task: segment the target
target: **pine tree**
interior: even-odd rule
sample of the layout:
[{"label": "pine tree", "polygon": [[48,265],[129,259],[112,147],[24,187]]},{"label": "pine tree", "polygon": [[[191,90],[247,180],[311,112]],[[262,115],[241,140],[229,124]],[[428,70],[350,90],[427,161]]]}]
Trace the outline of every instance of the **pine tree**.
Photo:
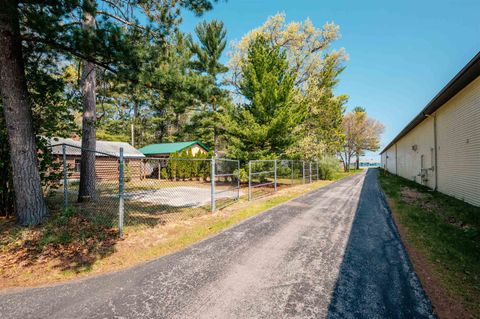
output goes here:
[{"label": "pine tree", "polygon": [[273,156],[281,156],[293,142],[291,131],[301,120],[300,114],[301,106],[295,103],[295,94],[294,83],[295,75],[289,69],[286,55],[277,47],[273,47],[262,37],[257,37],[252,43],[249,48],[247,57],[242,66],[242,80],[240,84],[240,92],[248,102],[234,107],[231,113],[228,125],[232,137],[230,151],[232,155],[243,160]]},{"label": "pine tree", "polygon": [[189,46],[196,58],[191,64],[193,68],[199,72],[208,76],[210,81],[208,87],[206,87],[207,93],[206,100],[207,108],[202,110],[193,117],[191,127],[196,137],[208,143],[212,143],[215,156],[218,156],[218,133],[221,126],[221,122],[217,112],[221,111],[221,104],[224,102],[226,94],[221,88],[218,82],[218,76],[228,71],[227,67],[220,63],[221,56],[226,46],[226,33],[223,22],[216,20],[209,22],[203,21],[194,28],[199,41],[198,45],[190,37]]}]

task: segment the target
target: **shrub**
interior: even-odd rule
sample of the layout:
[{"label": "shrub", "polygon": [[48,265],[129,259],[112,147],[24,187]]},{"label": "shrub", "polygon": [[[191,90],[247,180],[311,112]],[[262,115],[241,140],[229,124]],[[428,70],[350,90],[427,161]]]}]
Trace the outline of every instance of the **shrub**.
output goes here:
[{"label": "shrub", "polygon": [[248,178],[249,178],[248,174],[245,169],[241,168],[242,169],[236,169],[234,172],[234,176],[239,179],[240,179],[241,182],[248,182]]},{"label": "shrub", "polygon": [[165,167],[164,166],[161,170],[161,178],[165,180],[168,178],[167,168]]},{"label": "shrub", "polygon": [[289,162],[277,161],[277,176],[280,177],[285,177],[290,178],[292,173],[292,170]]},{"label": "shrub", "polygon": [[326,180],[333,179],[334,175],[338,170],[339,168],[338,159],[332,156],[328,156],[330,157],[325,157],[320,160],[318,164],[318,170],[319,178],[323,180]]}]

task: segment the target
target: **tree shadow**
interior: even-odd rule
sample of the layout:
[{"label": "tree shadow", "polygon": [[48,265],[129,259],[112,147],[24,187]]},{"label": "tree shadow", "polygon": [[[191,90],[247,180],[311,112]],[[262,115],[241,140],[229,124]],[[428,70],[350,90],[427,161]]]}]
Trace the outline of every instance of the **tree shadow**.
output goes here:
[{"label": "tree shadow", "polygon": [[115,246],[118,240],[118,233],[115,229],[96,224],[76,214],[65,216],[51,210],[51,215],[48,221],[38,226],[26,228],[18,226],[12,221],[12,225],[3,225],[2,237],[9,236],[8,240],[2,240],[2,260],[0,264],[1,272],[8,275],[14,269],[48,266],[64,271],[70,271],[78,273],[89,270],[97,260],[111,255],[115,250]]},{"label": "tree shadow", "polygon": [[370,169],[366,175],[343,259],[329,306],[327,318],[430,318],[434,317],[431,304],[422,288],[418,278],[414,272],[410,261],[393,220],[385,198],[378,183],[378,170]]}]

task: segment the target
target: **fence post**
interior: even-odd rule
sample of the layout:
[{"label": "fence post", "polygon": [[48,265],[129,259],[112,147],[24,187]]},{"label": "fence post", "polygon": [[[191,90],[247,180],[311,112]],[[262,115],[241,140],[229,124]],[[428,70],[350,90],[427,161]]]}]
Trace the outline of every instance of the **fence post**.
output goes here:
[{"label": "fence post", "polygon": [[119,169],[119,225],[118,223],[119,231],[119,236],[121,237],[123,236],[124,216],[124,152],[123,147],[120,148]]},{"label": "fence post", "polygon": [[277,161],[275,158],[274,163],[274,190],[276,193],[277,189]]},{"label": "fence post", "polygon": [[212,157],[211,162],[211,212],[214,213],[216,208],[215,205],[215,157]]},{"label": "fence post", "polygon": [[66,211],[68,207],[68,187],[67,172],[66,153],[66,145],[64,144],[62,144],[62,148],[63,168],[63,179],[64,199],[64,211]]},{"label": "fence post", "polygon": [[240,162],[241,161],[237,160],[237,170],[238,174],[237,181],[237,200],[239,200],[240,196],[240,188],[241,184],[240,177]]},{"label": "fence post", "polygon": [[310,160],[309,165],[309,183],[312,183],[312,164]]},{"label": "fence post", "polygon": [[248,190],[248,200],[251,201],[252,192],[251,191],[251,162],[250,160],[248,164],[249,168],[249,173]]},{"label": "fence post", "polygon": [[292,166],[291,171],[292,171],[291,178],[291,185],[295,184],[294,183],[294,161],[290,161],[292,162]]},{"label": "fence post", "polygon": [[302,184],[305,184],[305,161],[302,161]]}]

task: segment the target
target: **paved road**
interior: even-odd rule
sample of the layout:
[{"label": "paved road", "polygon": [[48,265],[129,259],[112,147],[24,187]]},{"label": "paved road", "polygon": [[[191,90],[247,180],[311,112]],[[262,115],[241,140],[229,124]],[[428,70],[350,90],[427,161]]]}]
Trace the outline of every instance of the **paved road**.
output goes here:
[{"label": "paved road", "polygon": [[5,318],[286,318],[433,318],[431,307],[412,269],[377,184],[375,170],[356,175],[307,194],[246,221],[228,230],[179,252],[128,270],[63,285],[25,290],[11,294],[0,294],[0,317]]}]

